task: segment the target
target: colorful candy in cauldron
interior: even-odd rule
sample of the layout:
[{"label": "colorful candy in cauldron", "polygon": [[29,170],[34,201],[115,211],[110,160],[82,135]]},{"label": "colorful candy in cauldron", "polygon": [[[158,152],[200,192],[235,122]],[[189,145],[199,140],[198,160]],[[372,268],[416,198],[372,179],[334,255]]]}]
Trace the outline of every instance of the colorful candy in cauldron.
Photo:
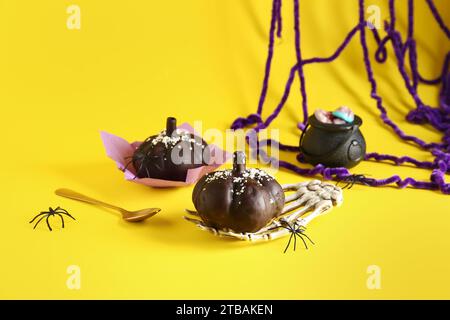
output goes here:
[{"label": "colorful candy in cauldron", "polygon": [[256,232],[266,225],[274,218],[280,215],[285,201],[284,193],[279,183],[271,176],[262,170],[253,168],[246,169],[245,158],[244,152],[236,152],[233,157],[234,164],[232,170],[217,171],[206,175],[198,181],[193,191],[192,198],[193,202],[198,214],[207,225],[219,229],[230,229],[236,232]]},{"label": "colorful candy in cauldron", "polygon": [[140,178],[150,178],[177,181],[185,181],[188,169],[194,169],[209,163],[210,155],[210,151],[206,142],[198,136],[184,130],[177,129],[176,119],[172,117],[168,117],[166,124],[166,129],[157,135],[154,135],[148,138],[137,148],[132,157],[131,161],[136,171],[136,176]]},{"label": "colorful candy in cauldron", "polygon": [[359,128],[362,124],[362,119],[356,115],[347,107],[342,107],[333,112],[328,112],[318,109],[313,116],[308,117],[308,126],[302,134],[300,141],[300,150],[304,157],[305,161],[314,165],[318,164],[322,164],[328,167],[344,167],[349,168],[354,166],[364,159],[366,148],[365,140]]}]

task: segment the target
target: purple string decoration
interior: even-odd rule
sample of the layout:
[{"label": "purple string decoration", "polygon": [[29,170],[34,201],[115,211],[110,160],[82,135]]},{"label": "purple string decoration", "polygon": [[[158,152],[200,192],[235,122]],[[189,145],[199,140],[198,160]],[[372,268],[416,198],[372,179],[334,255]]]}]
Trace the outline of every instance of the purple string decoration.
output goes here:
[{"label": "purple string decoration", "polygon": [[[395,184],[400,188],[410,187],[429,190],[437,190],[445,194],[450,194],[450,184],[445,182],[445,175],[450,169],[450,51],[446,54],[440,74],[436,78],[426,79],[420,74],[418,66],[417,43],[414,37],[414,0],[408,0],[408,29],[405,41],[396,28],[395,0],[389,0],[389,21],[384,22],[386,35],[382,38],[375,28],[370,28],[377,46],[374,57],[376,62],[383,63],[387,60],[387,43],[392,45],[399,72],[403,79],[406,88],[414,101],[416,108],[407,114],[406,118],[409,122],[417,124],[429,124],[443,135],[441,143],[426,142],[416,136],[404,133],[389,117],[382,98],[378,93],[376,80],[373,71],[368,47],[366,30],[369,25],[364,16],[365,0],[358,0],[359,10],[359,22],[348,34],[342,43],[330,57],[302,58],[301,43],[299,0],[293,0],[296,63],[291,69],[280,102],[267,118],[263,120],[262,113],[268,89],[274,48],[275,35],[281,37],[282,29],[281,0],[273,0],[268,51],[264,78],[258,106],[257,112],[246,117],[237,118],[230,127],[234,130],[253,127],[247,135],[247,142],[252,153],[267,162],[275,163],[280,167],[304,176],[321,176],[326,180],[347,180],[352,177],[358,176],[357,183],[377,187]],[[363,60],[370,87],[370,96],[374,99],[382,121],[402,140],[409,142],[430,153],[434,161],[420,161],[407,156],[397,156],[373,152],[366,155],[364,160],[391,163],[397,166],[409,164],[419,168],[432,170],[429,181],[418,181],[410,177],[402,179],[398,174],[382,179],[368,178],[362,175],[352,175],[347,168],[327,168],[320,163],[312,168],[302,167],[270,156],[261,148],[269,145],[288,152],[296,152],[298,162],[303,163],[303,157],[297,146],[286,145],[272,139],[259,141],[257,134],[260,130],[267,128],[282,110],[289,96],[295,76],[299,76],[303,119],[298,125],[299,130],[305,130],[308,113],[308,104],[304,66],[317,63],[328,63],[336,60],[358,33]],[[432,107],[424,103],[420,97],[417,90],[420,83],[427,85],[442,84],[439,99],[439,107]],[[450,40],[450,30],[446,25],[434,4],[433,0],[425,0],[434,18],[442,31]],[[411,75],[406,71],[409,62]]]}]

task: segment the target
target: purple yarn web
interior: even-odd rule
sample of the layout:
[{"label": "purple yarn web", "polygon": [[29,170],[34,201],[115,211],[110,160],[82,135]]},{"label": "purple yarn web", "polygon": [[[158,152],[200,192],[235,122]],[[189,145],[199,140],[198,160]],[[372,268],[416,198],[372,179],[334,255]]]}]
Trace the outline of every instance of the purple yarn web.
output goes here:
[{"label": "purple yarn web", "polygon": [[[296,74],[299,78],[302,103],[303,120],[298,125],[299,129],[304,130],[308,115],[308,107],[304,66],[317,63],[328,63],[336,60],[358,33],[365,68],[371,89],[370,94],[375,101],[383,123],[390,127],[398,137],[427,151],[433,156],[434,161],[420,161],[407,156],[401,157],[373,152],[366,154],[365,161],[389,162],[395,165],[409,164],[419,168],[432,170],[430,181],[418,181],[409,177],[403,179],[397,175],[382,179],[365,178],[361,183],[371,186],[382,186],[394,184],[401,188],[409,186],[417,189],[438,190],[445,194],[450,194],[450,184],[445,182],[445,175],[450,169],[450,52],[446,53],[440,75],[433,79],[426,79],[419,73],[418,66],[417,46],[414,36],[414,0],[408,0],[408,28],[405,42],[396,28],[395,0],[389,0],[389,9],[390,21],[385,23],[386,36],[381,38],[376,28],[370,28],[378,47],[375,53],[375,60],[379,63],[384,63],[387,59],[387,43],[392,45],[399,72],[403,79],[406,87],[416,106],[406,117],[409,122],[417,124],[428,124],[443,134],[442,143],[430,143],[402,131],[389,117],[382,98],[378,93],[368,47],[366,29],[369,25],[364,18],[365,0],[358,0],[359,10],[359,22],[348,34],[334,53],[328,57],[318,57],[303,59],[300,42],[301,38],[299,0],[293,0],[296,64],[291,68],[281,100],[269,116],[263,121],[262,112],[268,90],[272,60],[274,52],[274,35],[281,37],[282,25],[281,0],[273,0],[266,69],[257,112],[246,117],[237,118],[230,127],[234,130],[254,126],[247,138],[252,153],[268,162],[275,162],[281,167],[304,176],[321,176],[327,180],[342,180],[352,175],[347,168],[328,168],[320,164],[312,168],[304,168],[279,159],[271,158],[261,148],[268,145],[290,152],[297,152],[297,161],[304,162],[298,146],[289,146],[274,140],[258,141],[257,132],[268,127],[282,110],[289,96]],[[417,90],[419,83],[430,85],[442,83],[442,88],[439,99],[440,106],[436,108],[425,104],[420,97]],[[426,0],[432,15],[443,32],[450,40],[450,31],[443,20],[432,0]],[[407,71],[407,62],[411,70],[411,76]]]}]

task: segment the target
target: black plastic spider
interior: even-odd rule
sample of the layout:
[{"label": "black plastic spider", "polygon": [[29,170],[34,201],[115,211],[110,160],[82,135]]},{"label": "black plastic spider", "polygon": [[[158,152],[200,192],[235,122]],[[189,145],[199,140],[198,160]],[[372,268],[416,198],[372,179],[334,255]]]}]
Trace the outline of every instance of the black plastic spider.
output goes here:
[{"label": "black plastic spider", "polygon": [[[133,180],[138,178],[137,172],[142,172],[143,169],[145,169],[145,173],[147,174],[147,178],[151,176],[147,165],[146,164],[148,163],[149,159],[148,155],[142,154],[143,153],[138,153],[131,156],[125,157],[124,160],[128,160],[128,161],[122,170],[120,171],[125,172],[131,164],[132,166],[134,161],[140,161],[139,168],[134,168],[136,172],[137,173],[133,173],[134,177],[133,176]],[[145,143],[148,139],[144,141]]]},{"label": "black plastic spider", "polygon": [[42,216],[35,224],[33,229],[35,229],[38,224],[45,218],[46,218],[46,222],[48,227],[51,232],[53,230],[52,229],[49,222],[49,218],[52,216],[58,216],[61,218],[62,228],[64,228],[64,220],[63,215],[67,216],[73,219],[74,220],[76,220],[73,216],[69,214],[67,210],[58,207],[55,209],[49,207],[49,211],[43,211],[41,212],[32,219],[29,223],[33,223],[38,217]]},{"label": "black plastic spider", "polygon": [[337,186],[342,182],[346,184],[342,187],[342,189],[346,189],[346,188],[350,189],[357,183],[361,184],[366,185],[368,186],[371,179],[362,174],[352,174],[354,175],[349,175],[342,178],[339,178],[336,183],[336,187]]},{"label": "black plastic spider", "polygon": [[306,227],[302,225],[299,225],[295,220],[295,222],[291,224],[285,221],[281,221],[281,225],[279,227],[281,227],[287,229],[291,234],[287,245],[283,253],[286,253],[291,243],[293,237],[294,241],[294,252],[296,249],[297,241],[297,237],[302,240],[303,243],[306,249],[308,249],[307,243],[304,239],[305,236],[314,246],[314,242],[304,233],[306,229]]}]

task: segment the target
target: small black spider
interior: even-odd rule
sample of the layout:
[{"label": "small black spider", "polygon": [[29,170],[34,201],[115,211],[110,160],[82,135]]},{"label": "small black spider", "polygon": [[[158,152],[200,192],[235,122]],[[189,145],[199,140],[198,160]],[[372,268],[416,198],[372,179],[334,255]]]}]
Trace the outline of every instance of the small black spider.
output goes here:
[{"label": "small black spider", "polygon": [[287,229],[291,234],[287,245],[283,253],[286,253],[291,243],[293,237],[294,241],[294,251],[296,250],[297,242],[297,237],[302,240],[303,243],[306,249],[308,249],[307,243],[304,239],[305,236],[314,246],[314,242],[304,233],[306,231],[306,227],[297,223],[295,220],[295,222],[291,224],[285,221],[281,221],[281,225],[279,227],[281,227]]},{"label": "small black spider", "polygon": [[342,189],[346,189],[346,188],[350,189],[357,183],[365,185],[369,185],[369,182],[371,179],[362,174],[352,174],[354,175],[349,175],[339,179],[336,183],[336,187],[337,186],[342,182],[346,184],[342,187]]},{"label": "small black spider", "polygon": [[38,217],[42,216],[35,224],[33,229],[35,229],[38,224],[45,218],[46,218],[46,222],[48,227],[51,232],[53,230],[52,229],[49,222],[49,218],[52,216],[58,216],[61,218],[62,228],[64,228],[64,220],[63,215],[67,216],[73,219],[74,220],[76,220],[73,216],[69,214],[67,210],[58,207],[55,209],[49,207],[49,211],[43,211],[41,212],[32,219],[29,223],[33,223]]}]

